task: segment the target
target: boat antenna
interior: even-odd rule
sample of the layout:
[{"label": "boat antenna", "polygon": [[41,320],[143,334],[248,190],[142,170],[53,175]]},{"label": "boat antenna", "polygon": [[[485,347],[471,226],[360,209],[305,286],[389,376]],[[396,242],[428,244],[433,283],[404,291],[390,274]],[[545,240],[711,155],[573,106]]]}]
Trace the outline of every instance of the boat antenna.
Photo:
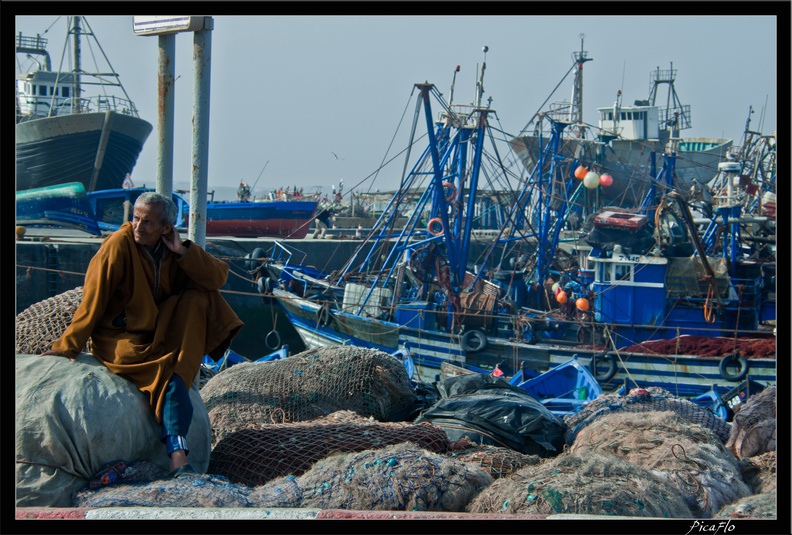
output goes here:
[{"label": "boat antenna", "polygon": [[588,52],[584,50],[584,44],[585,34],[580,34],[581,47],[579,52],[573,52],[573,58],[577,69],[575,73],[569,118],[570,124],[575,124],[582,125],[583,121],[583,64],[594,59],[588,57]]},{"label": "boat antenna", "polygon": [[488,51],[488,46],[484,45],[482,49],[484,53],[484,60],[481,69],[479,79],[476,86],[476,93],[475,106],[480,109],[481,106],[481,100],[483,96],[484,92],[483,82],[486,65],[486,54]]},{"label": "boat antenna", "polygon": [[461,69],[459,65],[457,65],[454,71],[454,72],[452,80],[450,96],[449,103],[449,108],[450,108],[453,102],[453,98],[455,83],[457,73],[461,71],[459,70]]},{"label": "boat antenna", "polygon": [[252,194],[259,180],[267,166],[269,162],[268,160],[263,167],[254,184],[250,191],[251,193]]}]

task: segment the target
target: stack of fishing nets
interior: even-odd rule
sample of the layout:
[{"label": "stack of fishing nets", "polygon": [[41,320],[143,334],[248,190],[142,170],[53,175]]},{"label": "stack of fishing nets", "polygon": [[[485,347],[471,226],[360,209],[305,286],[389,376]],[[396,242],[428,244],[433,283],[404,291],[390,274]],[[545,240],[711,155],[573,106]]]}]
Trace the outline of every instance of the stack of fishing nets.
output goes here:
[{"label": "stack of fishing nets", "polygon": [[332,455],[318,462],[307,472],[296,479],[303,492],[302,507],[316,508],[361,510],[442,511],[463,512],[475,495],[492,483],[493,479],[489,474],[471,465],[446,456],[430,452],[411,443],[402,443],[396,445],[354,453]]},{"label": "stack of fishing nets", "polygon": [[[93,508],[108,507],[144,507],[249,508],[300,507],[302,495],[294,477],[284,478],[265,486],[253,487],[231,483],[224,477],[207,474],[172,479],[163,471],[158,471],[155,466],[141,461],[124,464],[114,481],[96,485],[91,485],[72,493],[73,507]],[[238,514],[235,518],[244,518],[244,514]]]},{"label": "stack of fishing nets", "polygon": [[74,313],[82,300],[82,287],[78,287],[33,304],[16,316],[16,354],[40,354],[45,351],[51,349],[52,345],[62,334],[71,323]]},{"label": "stack of fishing nets", "polygon": [[526,466],[536,465],[542,462],[542,458],[538,455],[532,454],[524,454],[507,447],[471,443],[465,440],[449,444],[449,455],[460,461],[472,464],[491,475],[495,479],[508,476]]},{"label": "stack of fishing nets", "polygon": [[589,403],[580,411],[563,419],[567,429],[565,433],[565,440],[567,445],[571,445],[580,431],[600,417],[616,412],[632,412],[671,411],[689,423],[700,425],[710,430],[724,443],[728,440],[730,432],[730,424],[716,416],[713,412],[702,407],[691,401],[679,398],[664,389],[657,387],[633,388],[628,395],[621,395],[617,393],[604,394]]},{"label": "stack of fishing nets", "polygon": [[568,450],[573,454],[584,456],[594,452],[608,454],[626,461],[668,481],[676,488],[676,494],[684,499],[694,516],[698,518],[710,518],[722,507],[751,494],[751,490],[743,480],[737,459],[710,430],[700,425],[686,421],[673,411],[653,411],[644,413],[626,412],[613,412],[602,416],[581,430]]},{"label": "stack of fishing nets", "polygon": [[200,391],[208,411],[212,427],[212,448],[229,434],[244,429],[264,425],[312,420],[340,410],[349,410],[382,422],[402,421],[413,412],[416,399],[406,369],[398,359],[378,350],[347,346],[335,346],[309,350],[282,360],[263,363],[242,363],[229,368],[210,379]]},{"label": "stack of fishing nets", "polygon": [[772,519],[777,519],[777,496],[776,492],[769,492],[748,496],[725,506],[712,518],[717,519],[761,519],[765,520]]},{"label": "stack of fishing nets", "polygon": [[410,441],[423,448],[437,453],[446,451],[449,442],[443,430],[430,424],[412,424],[404,422],[382,423],[350,411],[338,411],[328,416],[305,422],[270,424],[249,424],[248,428],[228,434],[213,448],[207,472],[225,477],[233,483],[240,483],[250,486],[261,485],[278,477],[303,474],[315,463],[331,454],[362,451]]},{"label": "stack of fishing nets", "polygon": [[449,511],[462,512],[474,496],[493,481],[490,475],[466,463],[429,451],[407,441],[376,449],[331,455],[315,463],[312,468],[299,476],[284,476],[255,487],[231,483],[224,477],[212,474],[172,479],[158,479],[150,481],[123,481],[96,490],[88,488],[74,494],[74,507],[115,507],[126,506],[175,507],[196,507],[315,508],[356,510]]},{"label": "stack of fishing nets", "polygon": [[499,478],[479,493],[466,508],[468,512],[486,514],[502,513],[509,514],[582,514],[666,518],[693,518],[690,508],[671,481],[618,457],[597,452],[572,453],[566,451],[554,458],[548,459],[537,465],[524,467],[508,477]]},{"label": "stack of fishing nets", "polygon": [[778,389],[774,386],[770,386],[760,392],[749,397],[745,402],[738,405],[734,408],[734,416],[730,434],[725,445],[740,459],[751,457],[777,449],[776,442],[776,394]]},{"label": "stack of fishing nets", "polygon": [[743,479],[755,493],[723,508],[716,515],[721,518],[777,518],[777,427],[777,415],[776,411],[777,399],[777,387],[771,386],[758,393],[751,396],[743,403],[734,408],[735,413],[730,435],[726,447],[742,460],[741,469]]}]

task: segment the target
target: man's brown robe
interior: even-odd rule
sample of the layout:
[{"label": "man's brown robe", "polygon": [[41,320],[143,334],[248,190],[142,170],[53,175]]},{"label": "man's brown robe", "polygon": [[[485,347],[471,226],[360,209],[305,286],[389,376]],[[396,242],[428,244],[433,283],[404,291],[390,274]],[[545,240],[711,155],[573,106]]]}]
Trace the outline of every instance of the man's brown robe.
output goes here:
[{"label": "man's brown robe", "polygon": [[53,349],[69,357],[77,355],[91,338],[91,352],[113,372],[129,379],[147,396],[157,421],[161,423],[165,388],[173,373],[178,374],[189,388],[199,371],[203,355],[208,354],[216,360],[220,358],[243,324],[219,292],[226,280],[229,266],[188,240],[184,242],[187,252],[180,257],[166,247],[158,268],[150,252],[134,241],[132,225],[126,222],[118,231],[107,237],[89,264],[83,288],[83,298],[73,317],[71,324],[53,345]]}]

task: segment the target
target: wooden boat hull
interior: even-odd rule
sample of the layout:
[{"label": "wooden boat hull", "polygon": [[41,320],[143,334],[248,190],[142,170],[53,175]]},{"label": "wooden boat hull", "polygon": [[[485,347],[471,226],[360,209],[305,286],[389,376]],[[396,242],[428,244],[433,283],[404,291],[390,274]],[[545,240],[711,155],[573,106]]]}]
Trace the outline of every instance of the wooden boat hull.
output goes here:
[{"label": "wooden boat hull", "polygon": [[593,374],[574,358],[556,366],[537,376],[523,381],[519,373],[509,382],[524,390],[540,401],[557,416],[565,416],[578,412],[588,403],[600,396],[604,391]]},{"label": "wooden boat hull", "polygon": [[[418,324],[388,322],[337,310],[326,311],[319,303],[280,289],[274,289],[272,293],[290,320],[306,347],[312,348],[336,345],[351,345],[376,348],[389,353],[403,346],[408,348],[416,367],[416,374],[424,381],[431,382],[440,379],[442,362],[447,362],[459,366],[473,366],[484,371],[492,371],[497,364],[509,377],[522,368],[543,372],[567,362],[576,355],[581,365],[591,368],[591,358],[598,359],[596,376],[603,389],[614,389],[629,379],[643,386],[659,386],[679,395],[693,395],[713,385],[734,386],[745,377],[727,380],[720,372],[721,358],[690,355],[671,356],[643,353],[610,352],[605,359],[596,350],[519,342],[505,338],[488,336],[486,348],[476,352],[465,351],[461,344],[461,337],[456,334],[418,328]],[[767,385],[776,383],[776,360],[772,358],[749,358],[747,375],[753,380]]]},{"label": "wooden boat hull", "polygon": [[[86,191],[102,190],[120,187],[126,175],[132,172],[144,145],[153,128],[148,121],[128,115],[110,111],[48,117],[21,122],[16,125],[16,187],[17,191],[76,182],[82,183]],[[94,172],[98,173],[94,182]]]}]

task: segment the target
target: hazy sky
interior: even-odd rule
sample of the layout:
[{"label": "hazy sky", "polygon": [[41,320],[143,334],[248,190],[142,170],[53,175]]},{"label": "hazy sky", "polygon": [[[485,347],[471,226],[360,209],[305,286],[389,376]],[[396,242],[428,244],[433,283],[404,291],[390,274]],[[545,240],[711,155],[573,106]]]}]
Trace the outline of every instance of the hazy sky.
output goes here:
[{"label": "hazy sky", "polygon": [[[403,148],[407,136],[392,140],[416,82],[432,82],[448,99],[455,66],[460,65],[453,96],[456,103],[472,102],[476,73],[484,60],[483,45],[488,47],[484,88],[503,130],[516,136],[565,76],[572,63],[572,53],[580,48],[580,33],[585,34],[584,48],[592,59],[584,68],[584,122],[597,125],[597,108],[612,105],[619,89],[626,105],[649,96],[651,70],[677,68],[676,90],[683,104],[691,105],[693,127],[683,132],[684,136],[729,137],[740,143],[749,108],[753,105],[751,128],[768,134],[777,128],[777,19],[771,12],[757,16],[748,12],[749,3],[724,9],[729,3],[710,4],[707,16],[518,15],[478,16],[213,16],[208,189],[257,182],[254,194],[295,184],[311,191],[320,186],[326,192],[343,177],[345,189],[369,190],[371,177],[385,157]],[[133,16],[87,16],[87,20],[144,118],[157,127],[157,38],[133,35]],[[176,89],[174,181],[189,183],[191,175],[193,88],[192,33],[183,33],[176,36]],[[47,34],[53,67],[57,68],[66,30],[66,16],[17,16],[16,31],[28,35]],[[156,129],[147,142],[132,175],[136,184],[156,184]],[[380,173],[374,189],[392,190],[402,166],[398,164],[392,173]],[[571,98],[572,78],[568,76],[549,101]],[[664,3],[663,13],[688,4]],[[455,12],[469,11],[474,4],[462,3]],[[479,3],[473,11],[486,12],[486,3]],[[783,20],[782,35],[787,35],[789,20]],[[410,122],[413,108],[408,109],[404,121]],[[56,4],[61,11],[73,4]],[[524,8],[543,4],[519,3]],[[627,10],[641,4],[624,4]]]}]

